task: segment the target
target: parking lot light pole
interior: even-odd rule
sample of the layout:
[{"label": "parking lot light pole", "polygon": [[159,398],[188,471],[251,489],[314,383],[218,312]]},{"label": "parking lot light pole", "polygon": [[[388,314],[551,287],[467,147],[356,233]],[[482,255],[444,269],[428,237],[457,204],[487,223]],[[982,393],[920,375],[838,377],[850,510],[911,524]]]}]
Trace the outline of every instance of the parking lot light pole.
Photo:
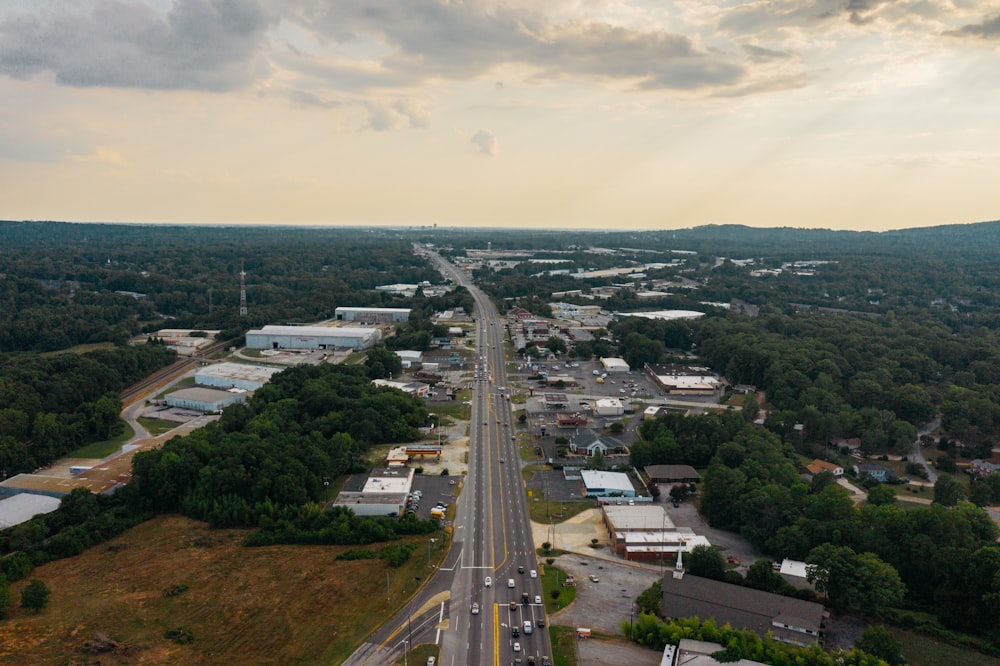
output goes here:
[{"label": "parking lot light pole", "polygon": [[438,540],[435,538],[430,538],[427,543],[427,563],[429,567],[430,548],[431,544],[436,542]]}]

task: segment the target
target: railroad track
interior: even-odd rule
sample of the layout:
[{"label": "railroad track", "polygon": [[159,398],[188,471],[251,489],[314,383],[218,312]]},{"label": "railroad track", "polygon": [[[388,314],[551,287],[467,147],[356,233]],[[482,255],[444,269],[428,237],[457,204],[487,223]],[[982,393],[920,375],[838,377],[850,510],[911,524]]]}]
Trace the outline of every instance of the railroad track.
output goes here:
[{"label": "railroad track", "polygon": [[181,359],[147,377],[141,381],[123,390],[119,395],[120,400],[123,407],[127,406],[152,388],[171,380],[188,369],[206,360],[213,354],[226,347],[231,341],[227,340],[215,343],[193,356]]}]

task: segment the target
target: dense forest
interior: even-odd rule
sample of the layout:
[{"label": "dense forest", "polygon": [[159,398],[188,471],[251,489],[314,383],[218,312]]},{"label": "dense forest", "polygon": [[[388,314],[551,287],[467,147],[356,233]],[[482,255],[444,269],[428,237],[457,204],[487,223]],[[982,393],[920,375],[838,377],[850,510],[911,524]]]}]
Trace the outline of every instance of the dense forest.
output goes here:
[{"label": "dense forest", "polygon": [[[440,274],[412,252],[411,243],[396,233],[353,229],[308,229],[285,227],[202,227],[0,222],[0,341],[0,352],[60,350],[81,343],[124,342],[133,334],[165,328],[219,329],[231,333],[266,324],[316,321],[332,317],[337,306],[402,306],[400,297],[373,289],[380,284],[441,282]],[[241,322],[238,313],[241,263],[245,265],[249,315]]]},{"label": "dense forest", "polygon": [[400,519],[358,517],[345,510],[322,511],[328,483],[344,473],[364,470],[362,458],[372,444],[415,440],[429,415],[421,401],[397,390],[372,386],[368,367],[320,365],[295,367],[279,374],[256,394],[251,404],[229,406],[217,423],[166,443],[162,448],[137,454],[133,462],[134,481],[111,496],[95,496],[82,488],[64,497],[59,510],[0,532],[0,562],[9,581],[25,577],[32,566],[73,555],[159,513],[179,512],[219,527],[260,527],[260,533],[248,539],[248,545],[289,543],[367,544],[437,530],[437,523],[408,516]]},{"label": "dense forest", "polygon": [[107,439],[120,426],[118,393],[174,360],[174,352],[159,344],[94,350],[83,354],[66,353],[47,356],[24,354],[0,356],[0,477],[4,478],[45,465],[85,443]]}]

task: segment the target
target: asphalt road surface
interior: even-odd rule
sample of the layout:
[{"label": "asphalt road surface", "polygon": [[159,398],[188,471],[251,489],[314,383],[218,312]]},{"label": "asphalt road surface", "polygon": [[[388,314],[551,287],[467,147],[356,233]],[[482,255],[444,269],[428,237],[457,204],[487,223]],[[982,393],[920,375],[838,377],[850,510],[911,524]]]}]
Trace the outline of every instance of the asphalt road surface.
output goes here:
[{"label": "asphalt road surface", "polygon": [[[537,565],[517,447],[507,381],[503,323],[491,301],[462,274],[434,254],[430,258],[455,281],[469,289],[476,302],[478,345],[474,371],[469,468],[458,505],[450,553],[439,570],[404,610],[386,622],[346,663],[363,665],[392,663],[408,646],[431,642],[440,644],[439,666],[496,666],[513,663],[513,644],[520,644],[520,657],[552,655],[547,629],[538,629],[538,622],[545,617],[544,605],[534,602],[542,593],[540,581],[529,574]],[[521,635],[514,639],[511,629],[518,625]],[[526,621],[532,628],[530,635],[523,631]],[[480,613],[472,614],[473,604],[478,604]],[[492,578],[492,586],[485,586],[486,577]],[[522,595],[527,595],[528,603],[522,603]]]}]

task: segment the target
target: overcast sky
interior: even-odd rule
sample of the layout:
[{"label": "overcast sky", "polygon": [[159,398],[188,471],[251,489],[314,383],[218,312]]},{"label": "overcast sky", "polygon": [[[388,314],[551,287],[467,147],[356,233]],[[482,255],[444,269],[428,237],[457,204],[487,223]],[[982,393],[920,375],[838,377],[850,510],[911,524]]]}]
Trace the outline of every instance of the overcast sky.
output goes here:
[{"label": "overcast sky", "polygon": [[0,219],[51,219],[84,221],[414,224],[662,229],[721,223],[876,230],[1000,219],[1000,0],[650,0],[0,0]]}]

